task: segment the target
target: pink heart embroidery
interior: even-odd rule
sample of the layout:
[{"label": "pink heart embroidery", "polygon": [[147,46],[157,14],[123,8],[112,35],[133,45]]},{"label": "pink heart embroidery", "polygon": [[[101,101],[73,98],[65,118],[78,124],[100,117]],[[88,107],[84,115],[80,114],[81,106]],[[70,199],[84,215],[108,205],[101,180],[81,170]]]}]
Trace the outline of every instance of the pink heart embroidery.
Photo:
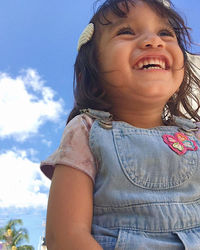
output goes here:
[{"label": "pink heart embroidery", "polygon": [[199,148],[198,147],[195,141],[191,140],[184,134],[180,132],[178,132],[173,135],[168,135],[166,134],[162,136],[163,139],[166,144],[174,151],[178,154],[181,155],[185,154],[188,151],[186,150],[195,151]]}]

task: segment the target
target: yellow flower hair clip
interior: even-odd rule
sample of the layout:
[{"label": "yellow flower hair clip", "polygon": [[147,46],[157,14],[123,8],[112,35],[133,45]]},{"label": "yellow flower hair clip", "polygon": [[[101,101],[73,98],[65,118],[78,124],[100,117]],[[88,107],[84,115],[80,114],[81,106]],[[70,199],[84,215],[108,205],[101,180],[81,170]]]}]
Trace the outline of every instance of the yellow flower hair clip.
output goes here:
[{"label": "yellow flower hair clip", "polygon": [[78,45],[77,50],[79,51],[81,47],[92,39],[94,32],[94,25],[93,23],[89,23],[80,36],[78,43]]}]

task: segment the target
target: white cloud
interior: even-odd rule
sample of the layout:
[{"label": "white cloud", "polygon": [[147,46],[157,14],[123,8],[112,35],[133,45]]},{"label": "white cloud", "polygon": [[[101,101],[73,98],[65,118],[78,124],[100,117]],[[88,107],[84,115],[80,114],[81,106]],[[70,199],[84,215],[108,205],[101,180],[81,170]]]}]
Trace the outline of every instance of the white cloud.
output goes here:
[{"label": "white cloud", "polygon": [[0,154],[0,166],[1,170],[0,179],[0,208],[11,207],[13,206],[18,208],[41,207],[45,208],[47,204],[48,195],[46,195],[50,185],[50,181],[43,175],[39,169],[39,163],[35,163],[28,159],[26,151],[12,151],[11,150]]},{"label": "white cloud", "polygon": [[39,75],[36,71],[32,69],[24,70],[20,75],[15,78],[13,78],[9,75],[5,73],[0,73],[0,138],[5,138],[9,136],[13,136],[17,140],[22,141],[26,139],[33,134],[37,133],[40,126],[47,120],[57,122],[63,112],[63,101],[60,99],[55,101],[55,92],[49,87],[44,87],[44,81],[42,81]]},{"label": "white cloud", "polygon": [[52,141],[50,141],[46,139],[42,139],[42,143],[48,146],[49,148],[52,144]]}]

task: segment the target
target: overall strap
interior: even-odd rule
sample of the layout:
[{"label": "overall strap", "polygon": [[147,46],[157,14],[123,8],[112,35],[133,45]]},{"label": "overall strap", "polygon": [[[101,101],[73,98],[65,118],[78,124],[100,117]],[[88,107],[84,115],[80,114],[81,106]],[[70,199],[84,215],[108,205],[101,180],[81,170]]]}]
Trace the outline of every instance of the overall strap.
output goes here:
[{"label": "overall strap", "polygon": [[111,129],[112,127],[112,122],[113,118],[111,114],[108,112],[103,111],[99,110],[96,110],[88,108],[89,109],[84,109],[80,110],[80,112],[85,114],[92,118],[93,119],[97,120],[100,126],[105,129]]},{"label": "overall strap", "polygon": [[200,122],[196,122],[197,127],[197,131],[195,133],[196,138],[199,140],[200,140]]},{"label": "overall strap", "polygon": [[179,130],[188,135],[195,135],[199,140],[200,138],[200,122],[195,122],[191,120],[185,118],[174,116],[173,117],[173,118],[176,124],[179,128]]}]

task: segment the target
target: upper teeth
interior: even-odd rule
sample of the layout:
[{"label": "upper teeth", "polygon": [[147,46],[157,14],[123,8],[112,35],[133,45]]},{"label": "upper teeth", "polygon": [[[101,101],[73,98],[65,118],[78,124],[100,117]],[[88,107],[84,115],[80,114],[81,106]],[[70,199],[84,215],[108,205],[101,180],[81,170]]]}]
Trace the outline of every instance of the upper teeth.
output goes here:
[{"label": "upper teeth", "polygon": [[147,59],[148,58],[144,59],[143,59],[138,62],[135,66],[136,69],[143,69],[144,66],[151,65],[156,65],[153,67],[158,66],[163,69],[166,69],[166,61],[165,63],[164,59],[151,58]]}]

